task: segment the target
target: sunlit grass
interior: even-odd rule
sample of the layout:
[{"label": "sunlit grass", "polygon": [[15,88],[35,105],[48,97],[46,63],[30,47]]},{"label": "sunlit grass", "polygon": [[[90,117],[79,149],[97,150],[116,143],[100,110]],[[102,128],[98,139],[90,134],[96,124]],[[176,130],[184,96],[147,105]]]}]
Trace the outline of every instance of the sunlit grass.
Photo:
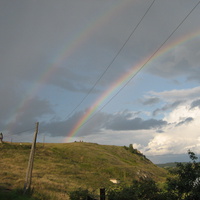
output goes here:
[{"label": "sunlit grass", "polygon": [[[43,200],[47,199],[52,200],[57,199],[61,200],[68,199],[69,192],[79,188],[87,189],[91,191],[96,191],[102,187],[108,188],[114,185],[110,182],[110,178],[120,179],[125,184],[130,184],[133,179],[137,179],[138,176],[147,175],[157,181],[163,181],[166,176],[166,171],[156,166],[145,158],[132,153],[128,151],[123,147],[116,146],[102,145],[80,142],[74,142],[76,143],[54,144],[45,144],[37,143],[36,148],[33,173],[32,182],[32,188],[34,188],[33,197]],[[10,190],[14,190],[17,188],[23,188],[25,179],[28,162],[31,146],[31,144],[25,143],[20,145],[19,143],[12,144],[8,143],[0,144],[0,164],[1,168],[0,173],[0,186]]]}]

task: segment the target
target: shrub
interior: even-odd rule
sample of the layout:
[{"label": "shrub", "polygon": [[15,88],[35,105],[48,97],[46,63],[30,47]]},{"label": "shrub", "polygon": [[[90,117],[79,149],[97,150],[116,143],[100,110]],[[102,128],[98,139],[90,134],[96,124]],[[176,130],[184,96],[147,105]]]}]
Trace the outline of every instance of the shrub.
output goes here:
[{"label": "shrub", "polygon": [[187,200],[196,200],[200,199],[200,163],[195,161],[198,159],[194,153],[189,150],[188,152],[189,156],[192,161],[184,164],[182,163],[177,163],[177,165],[175,169],[171,170],[171,172],[174,176],[172,177],[167,179],[167,188],[168,194],[171,194],[171,199],[182,200],[182,199]]},{"label": "shrub", "polygon": [[86,190],[79,188],[78,190],[70,192],[69,196],[70,198],[70,200],[83,200],[87,199],[88,195],[89,197],[89,192],[90,191]]},{"label": "shrub", "polygon": [[135,180],[133,182],[131,186],[126,186],[120,189],[114,190],[116,189],[108,191],[108,200],[130,200],[160,200],[164,199],[164,194],[158,188],[156,184],[152,179],[146,178],[145,179]]}]

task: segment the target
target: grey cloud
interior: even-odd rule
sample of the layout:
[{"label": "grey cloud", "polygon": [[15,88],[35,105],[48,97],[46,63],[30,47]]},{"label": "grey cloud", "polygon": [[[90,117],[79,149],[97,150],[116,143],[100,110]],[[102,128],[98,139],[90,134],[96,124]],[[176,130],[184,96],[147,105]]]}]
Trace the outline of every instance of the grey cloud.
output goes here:
[{"label": "grey cloud", "polygon": [[180,105],[182,102],[183,101],[177,101],[171,104],[167,104],[161,108],[159,108],[153,111],[153,116],[159,115],[158,114],[168,110],[173,109]]},{"label": "grey cloud", "polygon": [[83,112],[78,112],[80,113],[76,113],[68,119],[66,120],[59,121],[58,119],[47,122],[43,122],[40,127],[42,132],[47,133],[54,137],[59,136],[67,136],[72,129],[83,114]]},{"label": "grey cloud", "polygon": [[163,126],[167,125],[167,122],[162,120],[158,120],[154,119],[144,120],[140,118],[136,118],[129,120],[131,119],[126,119],[125,117],[121,116],[116,116],[118,117],[114,117],[111,121],[106,124],[106,128],[108,129],[117,130],[146,130],[154,128],[159,128]]},{"label": "grey cloud", "polygon": [[191,103],[190,109],[192,109],[196,107],[199,107],[200,109],[200,99],[196,100]]},{"label": "grey cloud", "polygon": [[[131,1],[122,4],[117,0],[105,1],[77,0],[60,0],[26,1],[22,0],[16,1],[0,0],[0,42],[1,46],[0,53],[0,63],[1,67],[0,80],[0,92],[1,96],[0,119],[1,129],[13,127],[7,131],[18,132],[32,128],[37,120],[42,120],[40,125],[41,131],[47,132],[53,136],[66,136],[83,114],[83,112],[78,112],[67,120],[62,120],[62,114],[54,112],[54,108],[58,101],[52,105],[56,97],[62,102],[59,109],[65,107],[68,102],[81,97],[82,93],[87,93],[101,75],[122,46],[138,22],[150,3],[149,1]],[[157,1],[135,32],[110,68],[94,90],[93,93],[106,90],[110,84],[126,73],[142,60],[152,53],[163,41],[182,18],[192,5],[189,1],[184,1],[180,7],[180,1],[163,1]],[[167,54],[165,60],[155,63],[154,68],[148,67],[154,75],[169,78],[187,74],[189,80],[199,80],[199,43],[196,39],[194,43],[188,43],[186,52],[181,50]],[[117,115],[104,113],[99,113],[81,128],[79,134],[84,135],[98,133],[103,129],[124,130],[136,130],[155,128],[165,125],[165,121],[153,119],[145,120],[129,113],[118,113]],[[35,96],[27,101],[29,92],[36,84],[45,89],[39,92],[42,98]],[[152,105],[159,100],[153,97],[143,102],[144,105]],[[56,90],[57,88],[66,90],[64,92],[68,99],[58,96],[63,90]],[[167,105],[156,112],[164,111],[173,107],[173,105]],[[195,23],[188,23],[192,26],[197,27]],[[20,106],[21,102],[26,102],[24,106]],[[114,13],[116,7],[119,12]]]},{"label": "grey cloud", "polygon": [[164,133],[164,131],[159,129],[160,130],[155,131],[158,133]]},{"label": "grey cloud", "polygon": [[[103,112],[99,112],[90,119],[80,128],[78,132],[75,136],[83,136],[90,135],[101,134],[101,130],[107,130],[105,129],[116,131],[125,130],[123,131],[132,130],[145,130],[157,128],[162,128],[162,127],[167,125],[167,121],[152,119],[144,120],[141,118],[129,118],[131,117],[130,113],[124,112],[116,114],[108,114]],[[66,137],[76,124],[82,117],[84,114],[84,112],[79,112],[77,113],[76,113],[71,117],[67,120],[61,121],[53,121],[46,123],[42,123],[41,128],[42,126],[42,131],[48,133],[52,136],[64,136]]]},{"label": "grey cloud", "polygon": [[144,100],[142,102],[143,105],[152,105],[157,103],[161,100],[157,97],[150,97],[148,98],[147,98]]},{"label": "grey cloud", "polygon": [[[81,111],[82,112],[78,112],[73,115],[68,119],[60,121],[58,120],[51,121],[46,123],[42,123],[41,126],[42,131],[48,133],[52,136],[54,137],[58,136],[62,136],[66,137],[75,126],[78,121],[83,117],[85,112]],[[75,136],[83,136],[88,135],[95,134],[99,133],[102,128],[104,128],[104,124],[108,121],[111,116],[110,114],[102,113],[104,112],[100,112],[83,124],[82,125],[78,132]]]},{"label": "grey cloud", "polygon": [[[67,90],[74,92],[80,92],[87,93],[91,88],[90,78],[86,75],[78,73],[73,72],[73,70],[65,68],[59,68],[61,69],[57,70],[55,74],[49,78],[48,82],[53,85],[61,88]],[[98,92],[97,91],[96,87],[92,92],[94,93]],[[83,83],[84,81],[84,85]]]},{"label": "grey cloud", "polygon": [[172,49],[172,52],[168,52],[162,60],[156,60],[157,64],[153,66],[149,67],[148,72],[155,75],[165,78],[169,79],[174,78],[185,76],[185,81],[193,81],[200,82],[200,69],[199,64],[200,60],[199,53],[200,53],[198,45],[199,41],[200,40],[196,38],[196,42],[191,41],[186,44],[182,44],[181,46],[174,49]]},{"label": "grey cloud", "polygon": [[4,123],[3,129],[7,131],[12,134],[16,134],[19,133],[19,134],[25,130],[29,130],[31,128],[29,127],[34,127],[35,121],[36,123],[39,119],[40,121],[40,117],[45,117],[52,116],[54,113],[50,104],[48,101],[39,99],[37,98],[32,98],[23,105],[18,105],[16,112],[12,112],[12,114],[3,120],[7,120],[8,121]]},{"label": "grey cloud", "polygon": [[179,126],[190,123],[191,122],[194,120],[192,117],[190,117],[186,118],[186,119],[182,121],[175,125],[177,126],[175,127]]}]

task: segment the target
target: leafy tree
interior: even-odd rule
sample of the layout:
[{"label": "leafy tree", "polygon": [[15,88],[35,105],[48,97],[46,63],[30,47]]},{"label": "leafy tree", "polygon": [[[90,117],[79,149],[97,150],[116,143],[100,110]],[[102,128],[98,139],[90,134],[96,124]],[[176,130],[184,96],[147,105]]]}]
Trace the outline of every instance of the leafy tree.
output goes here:
[{"label": "leafy tree", "polygon": [[115,190],[110,190],[108,193],[108,200],[149,200],[165,200],[167,199],[163,197],[163,195],[162,191],[160,191],[156,184],[153,180],[149,178],[144,178],[146,179],[134,180],[131,186],[128,186],[124,187],[120,190],[121,189]]},{"label": "leafy tree", "polygon": [[188,153],[189,156],[192,161],[185,164],[181,163],[177,163],[177,165],[175,169],[170,172],[175,176],[172,177],[167,179],[167,189],[168,193],[171,197],[171,199],[180,200],[199,200],[200,198],[200,163],[195,161],[199,158],[195,155],[196,154],[189,150]]}]

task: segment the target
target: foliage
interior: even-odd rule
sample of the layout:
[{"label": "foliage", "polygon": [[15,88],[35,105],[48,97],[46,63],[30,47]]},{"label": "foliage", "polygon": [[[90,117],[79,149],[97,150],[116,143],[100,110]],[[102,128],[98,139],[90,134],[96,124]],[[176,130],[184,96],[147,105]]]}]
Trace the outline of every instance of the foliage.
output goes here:
[{"label": "foliage", "polygon": [[193,162],[183,163],[177,163],[177,165],[175,169],[171,170],[171,172],[174,176],[170,178],[167,179],[167,188],[168,194],[171,194],[171,199],[180,200],[196,200],[200,199],[200,163],[195,161],[199,158],[195,155],[196,154],[189,150],[188,153],[189,156],[192,161]]},{"label": "foliage", "polygon": [[[73,142],[75,143],[51,144],[45,144],[37,143],[35,155],[32,182],[32,187],[34,187],[34,192],[32,197],[42,200],[57,200],[55,199],[66,200],[69,196],[69,191],[72,191],[79,187],[86,188],[91,191],[97,191],[93,194],[98,194],[98,189],[102,187],[108,188],[114,184],[109,179],[120,179],[124,184],[129,185],[131,184],[133,179],[135,179],[140,175],[146,175],[157,181],[161,181],[165,180],[167,172],[163,169],[159,168],[144,158],[124,149],[123,147],[111,145],[100,145],[92,143],[80,142]],[[30,143],[11,143],[5,142],[0,145],[0,164],[1,168],[0,173],[0,186],[12,191],[17,188],[23,188],[31,147]]]},{"label": "foliage", "polygon": [[165,200],[200,200],[200,163],[195,161],[199,158],[195,154],[189,150],[188,153],[190,158],[193,162],[185,163],[177,163],[176,168],[173,168],[171,171],[172,176],[166,180],[166,187],[165,191],[164,188],[160,189],[152,179],[147,178],[133,181],[132,185],[110,190],[108,193],[108,199],[111,200],[122,200],[120,199],[127,200]]},{"label": "foliage", "polygon": [[25,195],[23,194],[23,190],[19,189],[14,190],[10,191],[12,190],[7,190],[3,188],[1,188],[0,191],[0,199],[9,200],[14,200],[12,199],[17,200],[40,200],[37,198],[33,198],[31,193],[29,193]]},{"label": "foliage", "polygon": [[122,188],[112,189],[109,191],[108,192],[108,200],[131,200],[160,200],[165,199],[162,192],[153,180],[148,178],[143,178],[145,179],[135,180],[134,180],[132,184],[130,186],[126,186]]},{"label": "foliage", "polygon": [[88,195],[89,197],[89,192],[90,191],[86,190],[79,188],[80,189],[70,192],[69,196],[70,198],[70,200],[80,200],[87,199]]},{"label": "foliage", "polygon": [[124,147],[124,148],[132,153],[145,158],[147,160],[148,160],[145,155],[144,155],[139,151],[137,149],[133,148],[133,145],[131,144],[129,144],[129,147],[125,146]]}]

